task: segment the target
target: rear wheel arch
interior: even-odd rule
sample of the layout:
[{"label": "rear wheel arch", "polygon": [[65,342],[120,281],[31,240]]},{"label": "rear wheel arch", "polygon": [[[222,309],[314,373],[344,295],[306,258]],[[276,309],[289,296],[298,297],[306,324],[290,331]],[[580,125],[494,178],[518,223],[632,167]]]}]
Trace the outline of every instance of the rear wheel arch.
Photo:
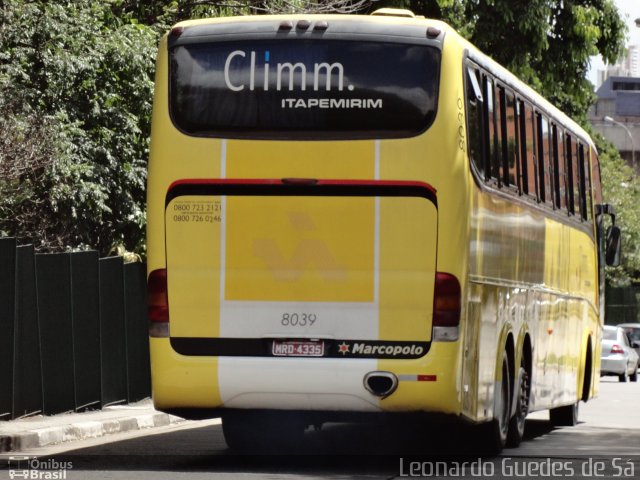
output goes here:
[{"label": "rear wheel arch", "polygon": [[492,455],[500,453],[506,444],[511,413],[511,399],[513,395],[513,381],[515,374],[515,366],[516,354],[514,336],[509,324],[505,324],[499,336],[499,340],[497,344],[494,380],[493,413],[493,418],[479,428],[482,441],[479,449],[484,453]]},{"label": "rear wheel arch", "polygon": [[510,400],[510,396],[509,392],[511,391],[509,367],[510,362],[506,345],[498,351],[499,359],[498,357],[497,366],[493,403],[493,418],[479,427],[478,432],[480,434],[478,447],[482,454],[491,455],[496,455],[500,453],[506,445],[508,438]]},{"label": "rear wheel arch", "polygon": [[519,352],[516,348],[516,341],[514,337],[514,333],[511,325],[507,323],[503,327],[499,335],[499,339],[497,343],[497,349],[495,353],[495,364],[494,381],[497,382],[501,377],[503,356],[506,354],[508,361],[508,365],[509,381],[512,383],[517,370],[514,363],[520,358],[517,356]]}]

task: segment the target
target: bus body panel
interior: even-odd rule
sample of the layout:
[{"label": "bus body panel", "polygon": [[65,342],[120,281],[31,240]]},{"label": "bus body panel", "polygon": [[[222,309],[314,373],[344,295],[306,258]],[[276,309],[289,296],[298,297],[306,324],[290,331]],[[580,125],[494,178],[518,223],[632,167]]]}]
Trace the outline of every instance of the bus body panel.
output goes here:
[{"label": "bus body panel", "polygon": [[[468,299],[467,333],[465,350],[469,352],[465,366],[464,389],[478,394],[470,394],[465,409],[472,418],[492,418],[496,360],[505,348],[505,332],[510,333],[517,352],[522,352],[523,330],[529,336],[533,350],[531,382],[530,412],[575,403],[582,397],[587,345],[599,345],[601,325],[598,314],[597,282],[598,268],[594,236],[588,229],[582,231],[544,216],[535,207],[513,203],[497,192],[474,186],[469,265],[470,292]],[[599,355],[593,349],[591,379],[597,379]],[[597,381],[592,381],[589,396],[597,394]]]},{"label": "bus body panel", "polygon": [[[449,217],[466,218],[466,191],[440,181],[454,174],[466,179],[459,131],[450,145],[432,140],[449,133],[448,122],[453,121],[461,125],[459,105],[439,105],[438,121],[422,136],[399,140],[334,142],[224,140],[187,138],[172,126],[161,89],[156,97],[153,139],[162,138],[162,145],[176,143],[175,164],[164,167],[162,177],[151,170],[152,181],[163,183],[165,194],[176,179],[234,178],[239,179],[318,178],[348,180],[380,180],[413,179],[443,184],[443,191],[436,194],[446,202],[445,214]],[[380,261],[378,322],[362,322],[354,327],[360,338],[399,341],[430,340],[438,222],[436,206],[418,206],[423,200],[411,200],[415,207],[406,204],[406,199],[384,199],[380,201]],[[257,330],[255,320],[246,317],[240,322],[220,321],[220,289],[246,293],[239,276],[221,283],[219,222],[183,222],[185,205],[215,209],[219,198],[196,199],[186,196],[179,205],[174,198],[163,211],[165,233],[154,238],[166,238],[166,264],[158,264],[156,268],[168,268],[171,337],[306,336],[308,331],[263,326]],[[454,344],[432,345],[429,353],[418,360],[356,360],[359,366],[342,369],[357,374],[346,382],[355,394],[315,378],[306,394],[336,390],[334,408],[368,410],[373,405],[385,410],[440,411],[459,414],[459,377],[455,374],[460,355]],[[286,387],[272,380],[279,378],[286,383],[299,376],[295,359],[221,357],[216,361],[215,396],[207,406],[271,407],[279,402],[272,399]],[[464,226],[449,221],[443,248],[451,260],[441,260],[442,268],[461,279],[464,266]],[[363,376],[374,370],[390,370],[400,376],[400,386],[391,398],[379,400],[363,388]],[[292,229],[276,234],[272,243],[282,244],[284,262],[294,256],[296,245],[310,236],[303,229],[298,238]],[[273,278],[259,281],[260,273],[247,277],[254,298],[238,299],[232,309],[254,301],[256,293],[260,293],[262,302],[274,302],[274,298],[265,298],[260,282],[268,286]],[[234,258],[244,259],[256,248],[251,242],[238,246],[229,231],[251,221],[245,216],[239,217],[237,227],[227,225],[226,242],[237,247]],[[326,409],[330,397],[314,406],[302,394],[282,404],[281,408]],[[245,208],[265,209],[257,219],[273,213],[274,206],[256,204],[251,207],[251,200],[234,198],[238,212]],[[307,283],[301,298],[291,300],[305,311],[305,305],[313,306],[313,283]],[[172,370],[176,382],[191,381],[186,375],[191,357],[182,355],[183,369]],[[334,327],[315,335],[341,339],[340,333],[354,335],[334,321]],[[164,205],[163,188],[149,186],[150,205]],[[274,200],[279,213],[281,228],[297,213],[285,210],[285,203]],[[461,81],[442,85],[446,95],[462,96]],[[460,76],[455,58],[442,65],[443,74]],[[427,271],[425,279],[415,283],[407,273],[413,270]],[[429,162],[414,162],[419,151],[429,151]],[[405,307],[418,301],[423,311],[416,322],[414,309]],[[159,405],[170,388],[154,390]],[[432,253],[424,257],[425,263],[417,263],[416,249]],[[371,204],[364,206],[369,228],[371,227]],[[292,370],[286,376],[275,365],[284,365]],[[369,249],[375,235],[363,238]],[[353,250],[353,246],[343,245],[341,255]],[[166,58],[159,61],[158,72],[166,67]],[[152,148],[152,166],[159,148]],[[164,349],[153,345],[159,340],[153,339],[152,352]],[[342,295],[348,300],[349,291],[341,288]],[[162,157],[171,158],[171,152],[163,151]],[[172,402],[184,403],[172,394]],[[310,223],[298,215],[297,222]],[[161,193],[151,200],[152,191]],[[438,349],[451,353],[437,355]],[[354,209],[353,220],[358,218],[358,211]],[[166,49],[166,38],[159,50]],[[158,226],[150,222],[150,231]],[[264,365],[258,369],[245,366]],[[247,238],[238,232],[237,239]],[[306,209],[313,209],[313,201]]]},{"label": "bus body panel", "polygon": [[221,406],[221,400],[218,377],[218,357],[209,357],[183,356],[176,352],[171,346],[168,338],[150,338],[150,353],[153,364],[151,372],[152,388],[152,397],[155,409],[166,410],[181,408],[198,409],[215,408]]},{"label": "bus body panel", "polygon": [[[434,343],[430,355],[414,360],[389,360],[400,377],[398,389],[391,397],[381,400],[368,393],[363,386],[364,373],[378,369],[377,360],[363,359],[292,359],[237,357],[186,356],[176,353],[166,338],[150,338],[150,345],[154,366],[152,373],[152,394],[155,407],[162,410],[183,409],[215,409],[226,406],[233,408],[268,408],[290,410],[372,412],[380,411],[411,412],[427,411],[458,415],[461,410],[449,399],[456,388],[456,377],[450,373],[458,353],[454,343]],[[417,375],[424,375],[426,379],[419,380]]]},{"label": "bus body panel", "polygon": [[[476,423],[492,419],[502,353],[512,341],[515,365],[519,365],[527,341],[533,350],[531,410],[570,404],[581,398],[587,345],[592,342],[592,379],[598,371],[600,332],[597,292],[597,260],[591,235],[550,218],[529,203],[513,201],[474,178],[468,157],[463,64],[468,44],[443,24],[436,24],[447,31],[442,51],[437,113],[433,124],[422,134],[407,138],[375,140],[249,140],[194,137],[183,134],[173,125],[169,113],[167,37],[160,42],[154,103],[148,194],[148,270],[168,269],[171,337],[197,338],[293,337],[295,329],[268,328],[246,317],[237,323],[221,320],[221,307],[230,291],[240,308],[252,302],[292,302],[302,310],[343,294],[337,303],[364,299],[371,290],[352,286],[342,290],[313,291],[322,281],[322,270],[305,261],[297,279],[304,288],[270,285],[273,275],[283,277],[298,245],[309,237],[307,227],[317,222],[327,226],[323,242],[332,244],[328,210],[319,198],[304,198],[298,215],[280,197],[253,203],[261,218],[277,222],[280,228],[270,239],[286,251],[270,269],[244,257],[256,250],[257,224],[243,220],[252,204],[247,198],[230,197],[227,233],[220,232],[224,220],[200,223],[175,221],[177,198],[166,204],[167,194],[175,181],[226,179],[279,180],[285,178],[328,179],[348,181],[412,181],[428,183],[437,191],[437,207],[410,207],[407,212],[427,218],[417,236],[428,243],[420,271],[452,273],[461,283],[463,301],[457,342],[431,342],[428,353],[416,359],[334,358],[287,358],[179,354],[167,338],[151,338],[151,348],[154,402],[157,408],[259,408],[358,411],[425,411],[460,415]],[[383,198],[368,198],[345,217],[352,243],[333,243],[326,258],[344,255],[360,242],[365,252],[375,248],[375,234],[360,237],[363,229],[375,230],[377,201],[380,215],[380,264],[378,322],[366,320],[355,329],[370,340],[431,340],[431,317],[411,322],[412,313],[397,309],[407,289],[398,285],[398,266],[407,265],[417,249],[416,244],[398,253],[408,227],[399,207]],[[381,400],[365,390],[362,376],[374,370],[394,372],[399,378],[398,390]],[[426,285],[424,297],[412,296],[427,317],[433,302],[433,284],[420,281],[413,286]],[[335,322],[323,334],[328,338],[353,333]],[[237,268],[230,278],[219,274],[230,254]],[[347,19],[351,21],[403,23],[404,19]],[[365,262],[362,278],[375,276],[374,268]],[[223,198],[210,194],[203,203],[215,206]],[[227,23],[224,19],[196,22],[192,25]],[[237,248],[221,257],[222,244]],[[592,381],[588,396],[597,394],[597,381]],[[315,269],[316,279],[300,280]],[[393,322],[398,311],[404,316],[399,325]],[[182,201],[198,203],[202,198],[186,197]],[[261,285],[268,285],[268,298]]]},{"label": "bus body panel", "polygon": [[437,209],[429,200],[417,197],[364,197],[212,196],[179,196],[168,203],[166,214],[167,267],[172,337],[289,338],[323,338],[365,340],[430,341],[436,251]]}]

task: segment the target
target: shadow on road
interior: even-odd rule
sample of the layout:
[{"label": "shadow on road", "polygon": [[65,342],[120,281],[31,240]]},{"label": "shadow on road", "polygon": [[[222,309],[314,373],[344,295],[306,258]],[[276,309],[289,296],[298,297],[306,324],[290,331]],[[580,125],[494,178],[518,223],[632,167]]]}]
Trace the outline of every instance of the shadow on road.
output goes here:
[{"label": "shadow on road", "polygon": [[537,438],[542,437],[550,433],[556,429],[551,423],[550,421],[542,420],[527,420],[526,423],[524,437],[523,442],[530,441]]},{"label": "shadow on road", "polygon": [[[54,457],[59,461],[72,461],[75,470],[147,470],[253,472],[259,473],[272,472],[301,473],[312,471],[316,473],[398,473],[401,463],[413,461],[477,461],[482,455],[482,441],[477,431],[467,425],[427,422],[417,420],[392,423],[364,424],[327,424],[319,431],[307,430],[303,440],[294,451],[280,455],[236,454],[226,447],[220,425],[210,425],[105,444],[99,446],[71,451]],[[527,422],[524,443],[542,437],[554,430],[548,421],[533,420]],[[494,461],[485,457],[483,461]]]}]

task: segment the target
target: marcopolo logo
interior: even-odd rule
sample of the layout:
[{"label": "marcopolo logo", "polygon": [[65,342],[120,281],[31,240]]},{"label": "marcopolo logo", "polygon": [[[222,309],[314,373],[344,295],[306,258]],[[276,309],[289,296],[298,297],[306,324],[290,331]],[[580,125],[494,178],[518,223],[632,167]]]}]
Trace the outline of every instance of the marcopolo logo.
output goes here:
[{"label": "marcopolo logo", "polygon": [[344,357],[348,356],[353,357],[368,357],[377,358],[381,357],[402,358],[417,358],[423,356],[427,351],[428,344],[424,343],[391,342],[369,341],[355,341],[351,342],[343,341],[337,345],[337,352]]}]

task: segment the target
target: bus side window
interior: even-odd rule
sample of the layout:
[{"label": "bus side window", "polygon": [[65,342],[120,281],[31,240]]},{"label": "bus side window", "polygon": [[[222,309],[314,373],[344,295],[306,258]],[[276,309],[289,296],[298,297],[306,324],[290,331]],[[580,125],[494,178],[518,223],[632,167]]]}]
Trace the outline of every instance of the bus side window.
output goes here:
[{"label": "bus side window", "polygon": [[554,210],[560,207],[559,197],[560,198],[558,183],[558,164],[557,160],[558,150],[558,144],[557,146],[558,137],[555,124],[549,119],[549,128],[547,136],[549,149],[548,162],[545,159],[545,166],[549,167],[545,173],[545,178],[549,178],[549,193],[547,201]]},{"label": "bus side window", "polygon": [[507,162],[507,146],[506,111],[505,92],[503,87],[495,85],[495,93],[496,133],[496,155],[495,162],[492,167],[492,177],[498,180],[498,185],[508,185],[507,170],[506,164]]},{"label": "bus side window", "polygon": [[503,123],[503,127],[506,131],[504,141],[505,146],[504,173],[504,180],[505,184],[511,187],[516,193],[520,194],[519,169],[518,129],[518,118],[517,105],[514,93],[510,91],[505,91],[505,113]]},{"label": "bus side window", "polygon": [[536,151],[537,155],[535,157],[535,168],[538,187],[538,201],[543,203],[545,198],[544,171],[544,159],[542,125],[542,115],[538,113],[534,113],[535,137]]},{"label": "bus side window", "polygon": [[492,178],[498,180],[500,175],[495,173],[499,170],[499,166],[497,154],[498,148],[496,116],[493,80],[486,75],[483,75],[484,93],[483,91],[484,101],[484,110],[485,124],[488,128],[488,131],[485,135],[485,140],[489,140],[485,146],[485,153],[487,162],[485,166],[486,170],[485,180],[488,180]]},{"label": "bus side window", "polygon": [[539,182],[540,201],[552,207],[553,207],[551,181],[550,142],[550,132],[548,119],[543,114],[537,113],[537,129],[538,159],[537,167]]},{"label": "bus side window", "polygon": [[603,204],[601,187],[600,170],[598,155],[595,149],[590,148],[591,158],[591,173],[593,197],[593,203],[598,204]]},{"label": "bus side window", "polygon": [[482,117],[481,107],[483,99],[478,80],[479,73],[477,69],[470,66],[467,69],[466,99],[467,107],[468,149],[471,162],[484,177],[485,173],[483,156]]},{"label": "bus side window", "polygon": [[573,213],[577,216],[582,218],[582,209],[581,192],[582,188],[580,175],[579,158],[578,144],[575,138],[571,138],[571,159],[570,157],[571,164],[572,184],[573,206]]},{"label": "bus side window", "polygon": [[528,103],[521,102],[521,130],[521,151],[522,165],[523,191],[532,199],[537,199],[537,184],[538,184],[536,171],[534,125],[535,120],[532,108]]},{"label": "bus side window", "polygon": [[585,155],[584,166],[585,172],[586,194],[586,209],[587,221],[592,222],[593,220],[593,205],[592,188],[593,190],[590,165],[588,153],[589,150],[585,146]]},{"label": "bus side window", "polygon": [[580,195],[581,199],[581,212],[583,220],[590,220],[592,215],[591,192],[588,158],[584,144],[580,143],[578,148],[579,158],[579,171],[581,183]]},{"label": "bus side window", "polygon": [[566,161],[565,152],[565,136],[564,131],[560,128],[554,126],[554,144],[557,146],[554,154],[554,161],[556,165],[557,176],[556,193],[558,197],[557,200],[557,207],[566,211],[568,207],[567,197],[568,193]]},{"label": "bus side window", "polygon": [[575,198],[574,191],[577,187],[577,183],[575,181],[573,155],[575,147],[575,143],[572,139],[571,135],[567,134],[566,139],[565,146],[567,174],[568,186],[568,210],[570,215],[574,215],[576,211]]}]

